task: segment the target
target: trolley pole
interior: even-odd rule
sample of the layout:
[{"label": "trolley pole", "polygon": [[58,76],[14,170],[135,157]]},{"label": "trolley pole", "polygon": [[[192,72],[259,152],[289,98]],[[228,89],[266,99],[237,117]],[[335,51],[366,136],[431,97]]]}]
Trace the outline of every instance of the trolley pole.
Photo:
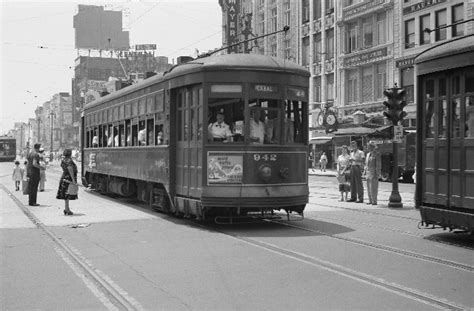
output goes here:
[{"label": "trolley pole", "polygon": [[[405,91],[403,88],[398,88],[396,82],[394,87],[384,91],[384,94],[388,99],[382,103],[389,109],[384,112],[384,116],[392,122],[394,131],[398,128],[398,123],[408,114],[402,109],[408,104],[404,101]],[[399,192],[398,181],[399,176],[398,161],[398,139],[399,139],[398,135],[394,135],[393,143],[393,147],[392,184],[392,191],[389,200],[388,207],[399,208],[403,208],[401,197]]]}]

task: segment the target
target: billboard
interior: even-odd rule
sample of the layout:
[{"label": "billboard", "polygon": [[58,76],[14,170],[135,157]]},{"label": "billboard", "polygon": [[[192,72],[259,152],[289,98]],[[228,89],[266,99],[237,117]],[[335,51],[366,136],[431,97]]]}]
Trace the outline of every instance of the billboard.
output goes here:
[{"label": "billboard", "polygon": [[105,10],[103,6],[83,5],[78,5],[78,12],[74,17],[73,25],[75,30],[75,49],[118,50],[128,50],[130,45],[129,40],[129,31],[122,31],[122,12]]}]

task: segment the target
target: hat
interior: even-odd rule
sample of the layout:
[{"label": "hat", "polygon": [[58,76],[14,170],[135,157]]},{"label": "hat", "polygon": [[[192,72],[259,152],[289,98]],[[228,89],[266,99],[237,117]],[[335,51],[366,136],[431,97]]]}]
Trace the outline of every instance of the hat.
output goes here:
[{"label": "hat", "polygon": [[44,152],[44,148],[41,147],[39,150],[39,152]]},{"label": "hat", "polygon": [[372,147],[376,148],[377,146],[374,141],[369,141],[368,144],[368,148],[369,146]]},{"label": "hat", "polygon": [[224,109],[219,109],[217,112],[217,114],[225,115],[224,114]]}]

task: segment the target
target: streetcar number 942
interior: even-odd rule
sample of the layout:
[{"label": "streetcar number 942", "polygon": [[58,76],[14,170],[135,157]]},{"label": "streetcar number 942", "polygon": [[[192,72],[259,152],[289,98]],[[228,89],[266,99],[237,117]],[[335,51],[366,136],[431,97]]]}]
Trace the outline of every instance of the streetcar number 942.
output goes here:
[{"label": "streetcar number 942", "polygon": [[276,161],[277,159],[277,154],[254,154],[254,161]]}]

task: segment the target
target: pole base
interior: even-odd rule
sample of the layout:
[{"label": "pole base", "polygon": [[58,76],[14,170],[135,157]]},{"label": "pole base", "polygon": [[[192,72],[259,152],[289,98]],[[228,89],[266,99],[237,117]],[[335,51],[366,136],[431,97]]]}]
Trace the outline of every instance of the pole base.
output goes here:
[{"label": "pole base", "polygon": [[398,191],[396,190],[392,190],[392,192],[389,198],[389,200],[388,207],[395,208],[403,208],[402,200],[400,195]]},{"label": "pole base", "polygon": [[389,202],[388,205],[388,207],[393,208],[403,208],[403,204],[400,202]]}]

